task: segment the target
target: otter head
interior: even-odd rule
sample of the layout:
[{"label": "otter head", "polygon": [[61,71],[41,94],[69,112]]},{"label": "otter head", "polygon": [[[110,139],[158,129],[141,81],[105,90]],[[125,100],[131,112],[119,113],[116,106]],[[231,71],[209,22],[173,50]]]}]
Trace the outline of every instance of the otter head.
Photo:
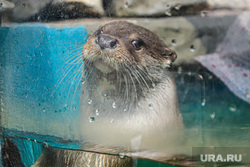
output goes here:
[{"label": "otter head", "polygon": [[125,21],[116,21],[107,24],[101,27],[88,39],[83,48],[83,55],[85,71],[93,71],[93,70],[101,76],[105,76],[112,82],[118,79],[120,83],[126,82],[125,86],[131,84],[131,87],[135,87],[133,91],[140,92],[145,92],[145,88],[150,88],[155,85],[168,76],[170,67],[177,57],[174,51],[170,49],[152,32],[144,28]]},{"label": "otter head", "polygon": [[174,62],[177,57],[174,51],[168,48],[155,34],[148,30],[144,28],[125,21],[116,21],[107,24],[101,27],[90,37],[86,43],[83,48],[83,58],[89,62],[93,62],[96,68],[104,72],[110,72],[113,70],[121,70],[128,65],[133,69],[137,67],[143,68],[147,68],[149,66],[156,66],[169,67],[173,61]]}]

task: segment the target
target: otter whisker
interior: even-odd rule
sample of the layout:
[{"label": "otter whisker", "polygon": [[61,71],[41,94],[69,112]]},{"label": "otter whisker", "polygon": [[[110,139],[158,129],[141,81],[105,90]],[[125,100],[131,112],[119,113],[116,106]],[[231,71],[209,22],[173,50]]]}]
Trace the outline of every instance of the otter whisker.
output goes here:
[{"label": "otter whisker", "polygon": [[132,93],[132,95],[135,94],[135,99],[137,100],[138,99],[137,95],[137,91],[136,86],[134,82],[133,78],[130,73],[126,68],[125,70],[130,78],[134,87],[134,89],[135,93]]},{"label": "otter whisker", "polygon": [[[137,75],[132,68],[128,65],[127,64],[125,61],[124,65],[125,63],[126,67],[125,70],[128,71],[126,69],[127,68],[128,69],[129,69],[135,78],[138,82],[140,84],[137,84],[141,87],[140,88],[142,88],[141,85],[141,83],[137,76]],[[133,83],[136,88],[136,86],[137,85],[133,82],[133,78],[129,72],[128,73],[131,77]],[[137,96],[139,92],[137,90],[135,87],[136,96]]]},{"label": "otter whisker", "polygon": [[[138,69],[138,72],[141,76],[143,80],[145,78],[140,74],[144,73],[143,74],[151,83],[153,86],[155,84],[151,77],[147,74],[149,73],[144,72],[146,71],[140,68],[142,67],[138,67],[139,71]],[[149,89],[148,83],[147,86]]]},{"label": "otter whisker", "polygon": [[129,87],[126,75],[124,73],[123,78],[124,76],[125,85],[125,89],[124,93],[126,93],[125,97],[127,98],[123,101],[125,101],[128,100],[129,96]]},{"label": "otter whisker", "polygon": [[[84,65],[82,64],[78,64],[77,69],[79,70],[76,70],[73,74],[74,76],[72,81],[73,83],[71,84],[70,85],[69,92],[68,90],[67,100],[65,101],[68,101],[68,99],[71,93],[71,90],[74,82],[75,82],[76,78],[79,78],[77,82],[77,84],[75,84],[75,88],[73,96],[73,100],[72,98],[70,105],[72,105],[72,103],[74,100],[75,94],[77,89],[78,89],[80,81],[82,80],[78,77],[76,77],[80,75],[78,74],[81,74],[82,68],[80,68]],[[80,76],[81,78],[81,75]]]}]

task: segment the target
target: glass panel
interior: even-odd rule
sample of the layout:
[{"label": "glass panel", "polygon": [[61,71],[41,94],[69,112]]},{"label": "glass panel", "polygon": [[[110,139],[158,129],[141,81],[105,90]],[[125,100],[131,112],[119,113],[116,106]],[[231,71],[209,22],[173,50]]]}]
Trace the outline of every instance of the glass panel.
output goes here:
[{"label": "glass panel", "polygon": [[[192,1],[172,0],[141,1],[125,0],[114,1],[110,0],[56,0],[30,1],[0,0],[0,88],[1,150],[0,159],[4,165],[21,166],[82,166],[86,165],[95,166],[168,166],[174,165],[195,166],[204,165],[199,154],[212,150],[214,155],[216,150],[222,154],[232,154],[229,150],[243,156],[242,162],[227,162],[227,165],[249,165],[250,126],[249,117],[250,89],[249,85],[250,67],[249,46],[250,4],[249,0],[224,2],[213,0],[196,0]],[[220,157],[216,156],[213,165],[221,165]],[[116,20],[125,22],[109,23]]]}]

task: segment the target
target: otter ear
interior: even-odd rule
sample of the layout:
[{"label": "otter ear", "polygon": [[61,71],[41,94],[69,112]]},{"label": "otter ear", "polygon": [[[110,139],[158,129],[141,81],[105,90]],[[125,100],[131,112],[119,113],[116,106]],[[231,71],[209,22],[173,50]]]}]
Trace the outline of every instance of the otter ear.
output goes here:
[{"label": "otter ear", "polygon": [[175,51],[172,50],[168,48],[164,48],[163,54],[162,55],[164,59],[163,58],[163,63],[165,66],[169,66],[176,60],[177,56],[175,52]]}]

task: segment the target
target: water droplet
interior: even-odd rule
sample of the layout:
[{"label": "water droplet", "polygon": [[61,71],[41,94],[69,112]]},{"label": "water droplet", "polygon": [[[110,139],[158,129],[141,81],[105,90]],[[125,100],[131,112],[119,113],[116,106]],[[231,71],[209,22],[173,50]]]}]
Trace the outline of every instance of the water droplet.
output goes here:
[{"label": "water droplet", "polygon": [[125,8],[128,8],[129,7],[129,3],[127,2],[125,2]]},{"label": "water droplet", "polygon": [[111,119],[110,123],[111,121],[111,124],[114,123],[114,119]]},{"label": "water droplet", "polygon": [[201,104],[201,106],[205,106],[206,104],[206,100],[207,99],[203,98]]},{"label": "water droplet", "polygon": [[156,91],[156,88],[154,87],[152,87],[152,91]]},{"label": "water droplet", "polygon": [[181,6],[181,4],[177,4],[177,6],[176,4],[174,8],[177,10],[180,10]]},{"label": "water droplet", "polygon": [[201,11],[201,17],[206,17],[207,15],[207,11]]},{"label": "water droplet", "polygon": [[194,45],[191,45],[190,47],[190,51],[193,52],[195,52],[195,48]]},{"label": "water droplet", "polygon": [[245,94],[245,97],[249,99],[250,97],[250,90],[247,90]]},{"label": "water droplet", "polygon": [[89,117],[89,122],[94,122],[95,121],[95,117]]},{"label": "water droplet", "polygon": [[203,76],[199,74],[198,75],[199,79],[203,80]]},{"label": "water droplet", "polygon": [[92,100],[90,99],[88,99],[88,104],[92,104]]},{"label": "water droplet", "polygon": [[230,104],[229,109],[231,112],[236,112],[237,110],[237,106],[234,104]]},{"label": "water droplet", "polygon": [[176,46],[176,40],[174,39],[173,38],[171,42],[172,46]]},{"label": "water droplet", "polygon": [[153,83],[152,86],[152,90],[155,91],[156,90],[155,85],[155,83]]},{"label": "water droplet", "polygon": [[75,107],[74,105],[73,110],[76,110],[76,106]]},{"label": "water droplet", "polygon": [[119,153],[118,154],[119,158],[123,159],[127,156],[124,155],[126,154],[121,152]]},{"label": "water droplet", "polygon": [[99,113],[99,109],[96,109],[96,115],[97,115],[101,114]]},{"label": "water droplet", "polygon": [[47,111],[46,110],[46,108],[43,108],[43,112]]},{"label": "water droplet", "polygon": [[178,68],[178,74],[181,74],[182,72],[182,67],[180,65]]},{"label": "water droplet", "polygon": [[152,109],[153,109],[153,105],[151,104],[149,104],[149,108]]},{"label": "water droplet", "polygon": [[213,120],[215,117],[215,112],[212,112],[210,115],[210,116]]},{"label": "water droplet", "polygon": [[49,146],[50,145],[46,142],[43,142],[43,144],[47,149]]},{"label": "water droplet", "polygon": [[171,9],[167,9],[165,12],[165,15],[170,16],[172,16],[171,11]]},{"label": "water droplet", "polygon": [[85,78],[82,78],[81,83],[82,84],[86,83],[85,82]]},{"label": "water droplet", "polygon": [[208,79],[210,80],[213,79],[213,75],[209,75]]},{"label": "water droplet", "polygon": [[116,107],[115,101],[112,105],[113,108],[117,108]]}]

